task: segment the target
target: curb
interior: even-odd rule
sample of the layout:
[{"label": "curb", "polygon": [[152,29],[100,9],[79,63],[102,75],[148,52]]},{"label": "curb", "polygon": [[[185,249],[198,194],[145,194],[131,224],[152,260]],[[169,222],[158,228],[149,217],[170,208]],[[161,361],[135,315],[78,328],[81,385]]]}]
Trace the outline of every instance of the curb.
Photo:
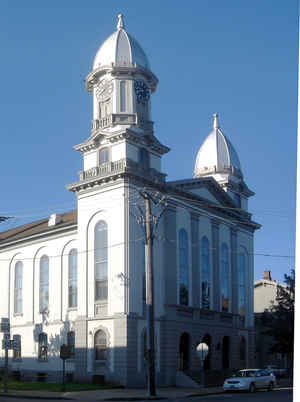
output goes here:
[{"label": "curb", "polygon": [[12,398],[16,398],[32,400],[51,400],[55,399],[60,400],[70,400],[68,401],[74,400],[74,399],[62,396],[56,396],[55,394],[52,396],[46,396],[30,395],[26,395],[17,393],[4,393],[2,390],[0,393],[0,399],[1,397]]}]

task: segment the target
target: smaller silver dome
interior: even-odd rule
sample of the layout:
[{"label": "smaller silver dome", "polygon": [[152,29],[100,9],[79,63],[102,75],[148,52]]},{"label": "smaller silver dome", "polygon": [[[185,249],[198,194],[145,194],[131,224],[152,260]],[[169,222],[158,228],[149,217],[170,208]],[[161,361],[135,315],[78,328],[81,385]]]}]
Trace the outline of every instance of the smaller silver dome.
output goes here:
[{"label": "smaller silver dome", "polygon": [[240,161],[237,153],[229,140],[222,132],[219,127],[218,114],[213,114],[213,130],[204,141],[198,152],[194,170],[194,177],[199,177],[217,173],[229,173],[242,178],[242,171]]},{"label": "smaller silver dome", "polygon": [[93,65],[94,70],[100,67],[110,65],[113,63],[117,65],[123,65],[136,63],[137,65],[150,70],[150,65],[147,56],[135,38],[134,38],[126,32],[122,14],[118,14],[118,18],[117,31],[115,32],[106,39],[99,49],[95,57]]}]

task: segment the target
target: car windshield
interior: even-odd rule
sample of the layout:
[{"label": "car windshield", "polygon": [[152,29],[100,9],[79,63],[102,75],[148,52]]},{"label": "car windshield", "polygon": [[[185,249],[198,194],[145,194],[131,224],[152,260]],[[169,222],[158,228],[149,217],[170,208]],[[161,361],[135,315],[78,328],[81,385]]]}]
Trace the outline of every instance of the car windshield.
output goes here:
[{"label": "car windshield", "polygon": [[237,377],[254,377],[256,375],[257,371],[253,370],[242,370],[244,371],[239,371],[234,375]]}]

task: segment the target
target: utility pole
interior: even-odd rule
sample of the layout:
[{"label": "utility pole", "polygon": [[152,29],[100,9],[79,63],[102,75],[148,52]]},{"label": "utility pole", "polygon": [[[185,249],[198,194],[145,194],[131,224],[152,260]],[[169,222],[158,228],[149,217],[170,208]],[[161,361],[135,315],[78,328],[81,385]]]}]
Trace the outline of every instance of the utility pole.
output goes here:
[{"label": "utility pole", "polygon": [[156,396],[155,369],[155,357],[154,324],[154,313],[153,280],[152,245],[153,247],[153,235],[151,217],[151,211],[150,198],[146,191],[143,195],[145,202],[145,209],[146,217],[145,215],[146,231],[146,248],[147,252],[146,267],[146,298],[147,320],[147,345],[148,367],[148,391],[150,396]]},{"label": "utility pole", "polygon": [[[156,194],[151,194],[151,192],[145,189],[138,191],[139,195],[144,199],[144,210],[138,204],[136,206],[139,212],[139,217],[136,216],[137,222],[145,227],[146,268],[145,266],[146,274],[146,308],[147,330],[147,365],[148,371],[147,382],[148,392],[149,396],[156,396],[156,384],[155,361],[155,333],[154,310],[154,282],[153,259],[153,246],[154,234],[167,205],[166,201],[166,197],[157,191]],[[151,201],[157,206],[163,204],[162,209],[154,216],[151,210]],[[159,194],[160,200],[156,199]]]}]

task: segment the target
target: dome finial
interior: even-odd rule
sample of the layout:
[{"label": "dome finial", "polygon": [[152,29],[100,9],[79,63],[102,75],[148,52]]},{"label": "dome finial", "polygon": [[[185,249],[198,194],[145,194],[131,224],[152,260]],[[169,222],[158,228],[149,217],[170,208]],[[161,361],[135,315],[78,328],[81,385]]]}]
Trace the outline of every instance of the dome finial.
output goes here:
[{"label": "dome finial", "polygon": [[218,115],[219,114],[215,113],[213,115],[213,127],[214,129],[218,129],[219,127],[219,120]]},{"label": "dome finial", "polygon": [[118,30],[126,28],[125,27],[123,20],[123,14],[119,13],[121,14],[118,14],[118,19],[117,28]]}]

